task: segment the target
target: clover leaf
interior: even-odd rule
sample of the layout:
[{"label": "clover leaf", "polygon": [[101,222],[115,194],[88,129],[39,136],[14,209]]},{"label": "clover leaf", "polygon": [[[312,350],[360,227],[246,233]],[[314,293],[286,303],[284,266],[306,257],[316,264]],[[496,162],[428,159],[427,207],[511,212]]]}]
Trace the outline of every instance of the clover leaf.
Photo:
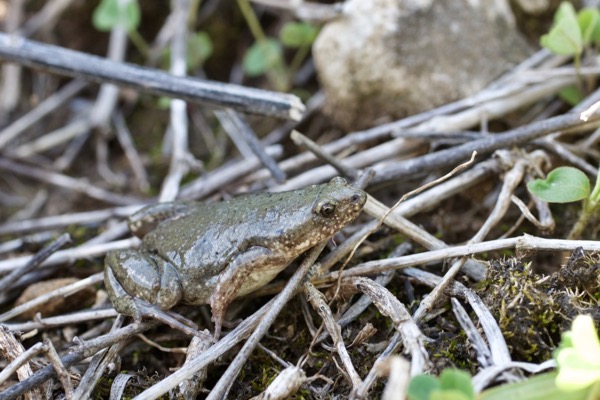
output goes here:
[{"label": "clover leaf", "polygon": [[92,18],[92,22],[95,28],[100,31],[109,31],[118,24],[122,24],[128,33],[136,29],[139,25],[141,16],[140,7],[136,0],[132,0],[126,3],[123,9],[120,7],[118,0],[102,0],[94,11]]},{"label": "clover leaf", "polygon": [[258,40],[249,48],[244,57],[243,62],[243,71],[249,76],[258,76],[281,64],[283,55],[281,47],[278,41],[272,38],[267,38],[262,40]]},{"label": "clover leaf", "polygon": [[280,33],[280,40],[285,46],[293,48],[298,48],[302,46],[308,46],[312,44],[316,38],[318,33],[318,28],[311,24],[303,22],[288,22],[283,27]]},{"label": "clover leaf", "polygon": [[576,13],[572,4],[567,2],[562,2],[555,15],[555,22],[549,33],[542,36],[540,40],[541,45],[556,54],[563,55],[578,55],[582,53],[583,49],[583,38],[581,29],[579,25]]},{"label": "clover leaf", "polygon": [[470,375],[466,372],[456,369],[444,369],[438,379],[429,375],[419,375],[413,378],[409,385],[407,396],[409,400],[475,400],[475,394]]},{"label": "clover leaf", "polygon": [[591,43],[600,41],[600,11],[595,8],[585,8],[578,13],[577,17],[579,26],[581,30],[583,38],[583,42],[587,45],[591,44]]},{"label": "clover leaf", "polygon": [[527,187],[534,195],[544,201],[552,203],[567,203],[585,199],[589,197],[590,193],[590,182],[586,175],[581,171],[576,168],[570,167],[559,167],[550,172],[545,180],[537,179],[528,183]]}]

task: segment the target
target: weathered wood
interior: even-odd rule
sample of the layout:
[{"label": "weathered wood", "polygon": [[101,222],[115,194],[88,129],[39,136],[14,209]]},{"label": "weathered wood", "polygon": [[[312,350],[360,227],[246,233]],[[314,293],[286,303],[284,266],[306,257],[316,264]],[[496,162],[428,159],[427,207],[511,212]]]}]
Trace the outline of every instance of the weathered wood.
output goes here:
[{"label": "weathered wood", "polygon": [[196,78],[175,76],[160,70],[127,63],[119,63],[101,57],[28,40],[0,32],[0,59],[11,61],[36,69],[89,80],[101,83],[109,82],[122,86],[131,87],[150,94],[166,96],[214,106],[231,108],[243,112],[259,114],[294,120],[300,120],[305,107],[299,98],[294,95],[252,88]]}]

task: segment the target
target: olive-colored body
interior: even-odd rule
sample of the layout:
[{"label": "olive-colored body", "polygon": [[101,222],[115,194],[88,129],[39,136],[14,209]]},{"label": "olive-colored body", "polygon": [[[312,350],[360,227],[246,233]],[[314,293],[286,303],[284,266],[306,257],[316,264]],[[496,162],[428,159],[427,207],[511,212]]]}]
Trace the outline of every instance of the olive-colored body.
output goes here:
[{"label": "olive-colored body", "polygon": [[248,293],[265,285],[298,256],[318,243],[331,237],[340,229],[356,218],[366,201],[366,194],[341,178],[335,178],[328,183],[290,192],[253,194],[214,204],[192,203],[165,203],[147,207],[139,211],[130,218],[130,226],[134,233],[149,230],[148,224],[157,219],[162,219],[155,228],[144,235],[141,248],[137,250],[114,251],[107,254],[105,261],[105,281],[113,305],[120,312],[138,317],[139,313],[132,298],[137,298],[166,310],[179,303],[190,304],[211,304],[215,318],[222,319],[225,308],[234,298]]}]

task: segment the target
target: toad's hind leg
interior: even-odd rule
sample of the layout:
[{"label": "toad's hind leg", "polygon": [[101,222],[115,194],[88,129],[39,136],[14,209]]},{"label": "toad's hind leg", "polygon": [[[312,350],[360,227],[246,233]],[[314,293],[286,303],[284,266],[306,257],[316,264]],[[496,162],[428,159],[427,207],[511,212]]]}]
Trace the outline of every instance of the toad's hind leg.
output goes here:
[{"label": "toad's hind leg", "polygon": [[253,291],[263,286],[274,278],[287,264],[284,258],[273,254],[268,248],[256,246],[250,248],[245,252],[239,255],[232,260],[227,267],[219,276],[217,284],[210,298],[210,302],[212,313],[212,319],[215,324],[215,339],[219,338],[222,325],[228,305],[237,297]]},{"label": "toad's hind leg", "polygon": [[178,303],[182,297],[182,289],[179,276],[173,265],[154,255],[131,250],[108,252],[105,261],[105,285],[110,299],[115,309],[120,313],[131,316],[138,320],[147,317],[159,320],[174,328],[191,335],[203,336],[191,321],[167,311]]},{"label": "toad's hind leg", "polygon": [[137,298],[156,305],[161,309],[168,310],[180,302],[183,294],[180,277],[175,267],[159,256],[146,252],[132,250],[110,251],[105,258],[105,282],[110,297],[116,310],[124,314],[136,316],[130,298]]}]

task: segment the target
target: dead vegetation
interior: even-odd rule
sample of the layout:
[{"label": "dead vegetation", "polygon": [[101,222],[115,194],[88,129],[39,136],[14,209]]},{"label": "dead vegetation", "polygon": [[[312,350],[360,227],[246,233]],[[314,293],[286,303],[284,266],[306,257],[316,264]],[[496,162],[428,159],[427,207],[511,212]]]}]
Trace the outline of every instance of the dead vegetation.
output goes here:
[{"label": "dead vegetation", "polygon": [[[271,91],[273,79],[241,77],[240,63],[252,40],[235,2],[175,0],[170,8],[160,2],[143,2],[139,34],[149,42],[147,52],[126,46],[133,38],[120,26],[101,34],[90,23],[95,5],[85,1],[3,2],[5,33],[0,33],[0,59],[16,61],[2,64],[0,151],[0,301],[1,399],[28,398],[155,398],[166,395],[181,398],[393,398],[392,385],[404,388],[409,377],[421,372],[437,374],[451,365],[471,372],[477,391],[553,367],[550,354],[576,314],[590,313],[599,327],[600,269],[597,223],[590,224],[580,240],[564,240],[578,216],[575,205],[549,205],[530,195],[525,184],[557,165],[573,165],[595,178],[600,160],[597,112],[582,121],[581,114],[600,100],[595,80],[600,71],[593,57],[580,69],[591,89],[577,106],[570,108],[557,96],[560,90],[577,82],[575,69],[568,59],[539,50],[471,96],[363,130],[342,131],[323,111],[324,101],[309,56],[289,79],[303,98]],[[291,190],[327,181],[338,174],[353,180],[370,194],[362,216],[323,247],[317,246],[263,289],[232,304],[227,318],[232,322],[218,342],[186,335],[152,319],[137,323],[113,311],[103,286],[103,258],[107,251],[139,246],[140,240],[130,237],[125,218],[147,203],[177,200],[216,201],[246,192]],[[326,19],[338,15],[338,8],[328,4],[257,1],[252,4],[267,32],[295,18]],[[188,71],[186,38],[200,27],[212,37],[214,53],[203,65]],[[211,335],[209,306],[176,309]],[[263,393],[277,376],[280,392]],[[192,80],[187,74],[231,83]],[[157,96],[173,97],[165,109]]]}]

